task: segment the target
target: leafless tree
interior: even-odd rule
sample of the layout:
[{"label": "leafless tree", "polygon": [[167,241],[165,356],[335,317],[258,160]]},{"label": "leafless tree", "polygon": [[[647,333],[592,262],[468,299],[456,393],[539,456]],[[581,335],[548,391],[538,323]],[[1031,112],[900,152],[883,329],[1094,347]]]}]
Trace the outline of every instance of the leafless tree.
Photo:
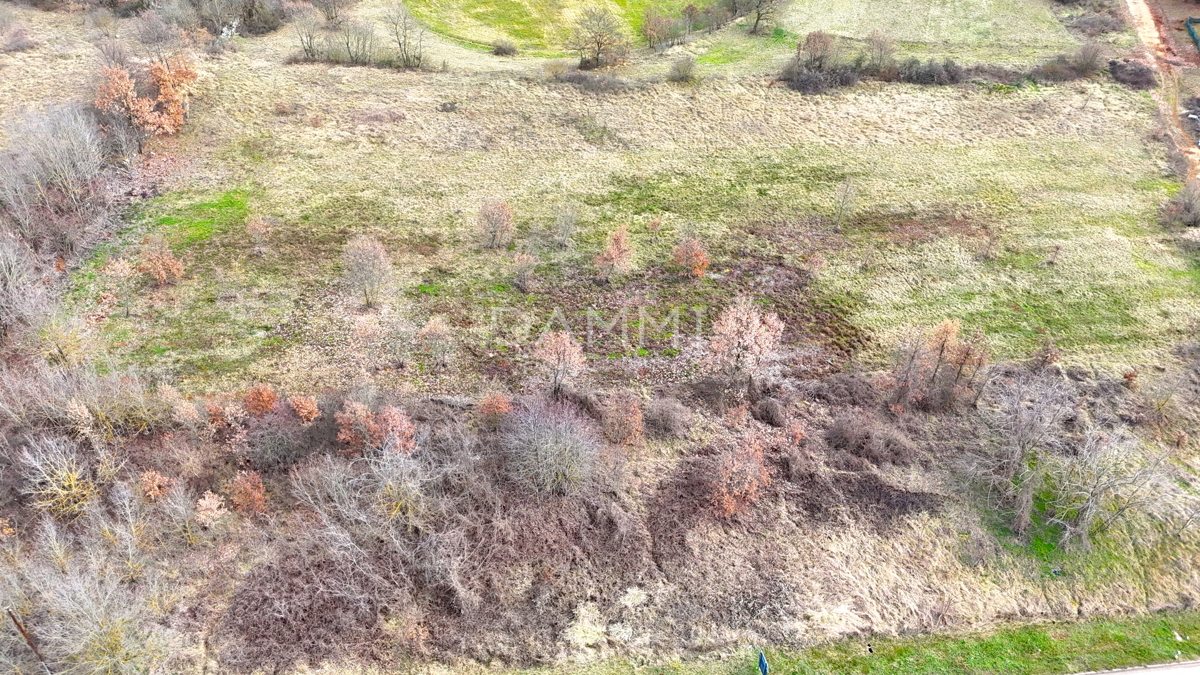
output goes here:
[{"label": "leafless tree", "polygon": [[736,380],[752,376],[777,357],[783,331],[783,324],[776,314],[762,314],[748,298],[740,298],[723,310],[713,326],[713,336],[710,340],[708,362],[710,367],[732,380]]},{"label": "leafless tree", "polygon": [[567,43],[568,48],[580,54],[580,67],[585,69],[601,67],[617,63],[624,59],[628,48],[628,40],[625,36],[620,22],[608,9],[601,7],[592,7],[585,10],[574,26],[571,37]]},{"label": "leafless tree", "polygon": [[354,292],[361,295],[366,306],[374,307],[391,282],[392,276],[392,265],[386,250],[381,242],[376,238],[364,235],[360,235],[347,243],[343,250],[342,257],[344,268],[344,279]]},{"label": "leafless tree", "polygon": [[748,0],[747,7],[749,14],[753,15],[753,20],[750,32],[756,35],[760,33],[772,21],[778,10],[782,0]]},{"label": "leafless tree", "polygon": [[1055,496],[1051,505],[1054,514],[1050,520],[1062,527],[1060,546],[1077,540],[1085,549],[1090,548],[1091,536],[1106,530],[1129,513],[1148,505],[1159,490],[1155,489],[1163,478],[1161,469],[1166,457],[1160,455],[1149,455],[1142,450],[1139,441],[1122,428],[1109,432],[1093,429],[1087,432],[1074,452],[1054,458],[1050,463]]},{"label": "leafless tree", "polygon": [[581,348],[566,331],[554,331],[542,335],[533,346],[533,357],[539,361],[549,379],[551,393],[556,396],[562,393],[567,385],[583,371],[585,363]]}]

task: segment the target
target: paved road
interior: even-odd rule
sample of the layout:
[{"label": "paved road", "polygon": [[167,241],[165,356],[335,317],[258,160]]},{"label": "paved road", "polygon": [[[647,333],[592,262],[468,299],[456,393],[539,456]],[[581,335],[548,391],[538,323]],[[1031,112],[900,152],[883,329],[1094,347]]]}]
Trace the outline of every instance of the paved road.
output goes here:
[{"label": "paved road", "polygon": [[[1139,667],[1127,669],[1105,671],[1101,671],[1106,674],[1113,673],[1113,674],[1126,673],[1134,674],[1141,673],[1148,675],[1200,675],[1200,661],[1190,661],[1190,662]],[[1084,672],[1077,675],[1089,675]],[[1089,671],[1089,673],[1095,673],[1098,671]]]}]

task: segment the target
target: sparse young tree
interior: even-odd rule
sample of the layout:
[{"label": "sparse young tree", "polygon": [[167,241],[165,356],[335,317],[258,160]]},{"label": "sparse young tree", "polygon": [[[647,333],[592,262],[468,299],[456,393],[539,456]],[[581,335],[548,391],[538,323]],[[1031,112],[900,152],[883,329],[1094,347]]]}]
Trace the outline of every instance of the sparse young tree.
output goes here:
[{"label": "sparse young tree", "polygon": [[873,73],[878,73],[893,64],[893,57],[897,50],[895,42],[886,34],[878,30],[873,30],[866,38],[867,69]]},{"label": "sparse young tree", "polygon": [[631,270],[634,250],[631,242],[627,224],[623,224],[608,234],[606,248],[595,258],[595,264],[602,279],[609,280],[615,275],[625,273]]},{"label": "sparse young tree", "polygon": [[624,59],[628,49],[628,40],[624,35],[620,21],[608,9],[601,7],[592,7],[584,10],[573,27],[572,35],[567,44],[568,48],[579,53],[580,59],[579,68],[588,69],[602,67],[618,63]]},{"label": "sparse young tree", "polygon": [[739,298],[722,312],[713,326],[713,336],[710,340],[708,361],[711,368],[733,380],[737,380],[754,375],[777,356],[784,327],[777,315],[761,313],[748,298]]},{"label": "sparse young tree", "polygon": [[390,259],[384,246],[378,239],[365,235],[360,235],[349,241],[343,249],[342,258],[344,269],[343,275],[346,282],[355,293],[362,296],[364,304],[368,307],[375,307],[391,282],[392,276],[392,268]]},{"label": "sparse young tree", "polygon": [[416,337],[425,347],[432,358],[434,369],[443,370],[449,367],[454,348],[453,339],[453,332],[450,326],[442,316],[433,316],[426,323],[417,333]]},{"label": "sparse young tree", "polygon": [[311,3],[323,16],[328,24],[335,27],[340,25],[344,19],[347,11],[354,3],[355,0],[313,0]]},{"label": "sparse young tree", "polygon": [[515,231],[512,208],[503,200],[498,198],[492,198],[485,201],[481,208],[477,218],[477,225],[484,247],[489,249],[504,248],[511,242]]},{"label": "sparse young tree", "polygon": [[833,66],[837,60],[838,52],[836,40],[833,36],[823,31],[818,30],[807,34],[803,43],[798,46],[798,57],[809,70],[815,72],[822,72]]},{"label": "sparse young tree", "polygon": [[558,396],[564,391],[566,386],[571,382],[583,371],[585,363],[581,348],[566,331],[554,331],[542,335],[534,344],[532,353],[534,358],[539,361],[548,378],[552,395]]}]

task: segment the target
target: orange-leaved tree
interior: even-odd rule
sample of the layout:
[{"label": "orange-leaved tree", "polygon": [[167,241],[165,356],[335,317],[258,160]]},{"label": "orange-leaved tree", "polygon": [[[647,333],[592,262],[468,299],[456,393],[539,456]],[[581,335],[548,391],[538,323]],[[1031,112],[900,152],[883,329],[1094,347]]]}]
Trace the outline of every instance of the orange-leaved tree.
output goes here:
[{"label": "orange-leaved tree", "polygon": [[186,121],[188,96],[198,75],[184,57],[176,56],[163,61],[155,61],[149,65],[147,79],[142,88],[151,92],[146,95],[138,94],[139,83],[127,68],[118,66],[103,68],[103,80],[97,90],[94,105],[101,111],[121,118],[144,137],[156,135],[169,135],[178,132]]}]

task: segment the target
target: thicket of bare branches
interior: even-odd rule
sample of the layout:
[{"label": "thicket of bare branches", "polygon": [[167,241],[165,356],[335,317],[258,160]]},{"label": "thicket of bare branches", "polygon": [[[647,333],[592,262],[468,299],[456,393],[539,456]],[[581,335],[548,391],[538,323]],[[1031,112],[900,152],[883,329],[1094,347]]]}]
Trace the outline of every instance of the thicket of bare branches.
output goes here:
[{"label": "thicket of bare branches", "polygon": [[390,286],[392,275],[391,261],[382,243],[378,239],[365,235],[359,235],[347,243],[342,252],[343,277],[354,293],[359,295],[367,307],[375,307]]}]

